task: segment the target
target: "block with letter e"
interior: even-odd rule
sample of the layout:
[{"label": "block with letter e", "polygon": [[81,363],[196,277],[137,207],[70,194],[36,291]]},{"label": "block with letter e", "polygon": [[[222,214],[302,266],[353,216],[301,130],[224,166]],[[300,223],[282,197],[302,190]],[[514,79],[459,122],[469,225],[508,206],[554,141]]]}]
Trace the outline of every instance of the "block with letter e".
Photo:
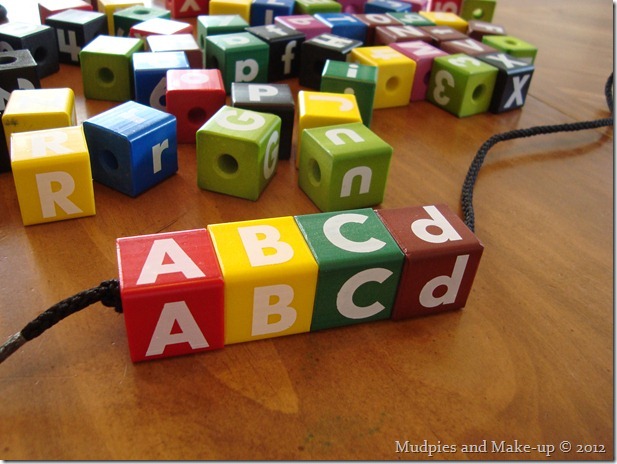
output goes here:
[{"label": "block with letter e", "polygon": [[95,207],[91,169],[88,149],[81,126],[72,126],[60,128],[27,132],[19,132],[12,135],[11,154],[11,162],[14,180],[22,218],[24,225],[44,223],[95,215]]},{"label": "block with letter e", "polygon": [[205,229],[191,230],[121,238],[116,243],[122,304],[131,358],[133,362],[182,355],[220,348],[224,347],[224,283],[210,236]]},{"label": "block with letter e", "polygon": [[483,250],[483,245],[461,219],[445,205],[431,205],[427,206],[377,210],[377,213],[404,253],[405,257],[399,288],[392,314],[392,319],[398,320],[462,308],[467,301]]}]

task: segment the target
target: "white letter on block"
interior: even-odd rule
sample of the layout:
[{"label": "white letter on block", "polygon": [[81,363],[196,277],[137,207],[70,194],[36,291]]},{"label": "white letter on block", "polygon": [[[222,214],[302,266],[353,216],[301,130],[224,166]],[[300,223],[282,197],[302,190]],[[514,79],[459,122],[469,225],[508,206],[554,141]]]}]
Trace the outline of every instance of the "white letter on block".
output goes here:
[{"label": "white letter on block", "polygon": [[[257,76],[259,69],[259,65],[257,61],[253,59],[249,59],[245,60],[240,60],[236,62],[235,73],[235,82],[250,82],[254,80]],[[244,71],[248,68],[248,72]]]},{"label": "white letter on block", "polygon": [[[265,125],[265,119],[259,114],[254,112],[246,111],[242,112],[237,118],[239,112],[236,110],[226,110],[218,116],[216,120],[217,124],[226,129],[241,131],[253,131]],[[242,124],[230,121],[233,116],[238,121],[242,123]]]},{"label": "white letter on block", "polygon": [[[138,285],[155,283],[160,274],[182,273],[188,279],[202,277],[206,277],[203,272],[178,244],[175,240],[171,238],[155,240],[146,259],[136,284]],[[172,262],[164,264],[166,257],[170,258]]]},{"label": "white letter on block", "polygon": [[357,306],[353,301],[353,295],[358,288],[365,283],[370,282],[375,282],[382,283],[393,274],[392,271],[382,268],[375,268],[362,271],[350,278],[341,288],[337,296],[337,310],[344,316],[351,319],[362,319],[370,317],[385,309],[383,305],[377,302],[365,307]]},{"label": "white letter on block", "polygon": [[364,140],[358,133],[351,129],[345,128],[340,128],[338,129],[331,129],[326,131],[325,135],[333,144],[338,145],[343,145],[346,143],[341,137],[342,134],[348,136],[351,141],[357,143],[363,142]]},{"label": "white letter on block", "polygon": [[[153,334],[145,356],[151,356],[163,354],[166,346],[174,344],[185,343],[189,343],[192,349],[207,348],[209,345],[198,325],[194,319],[187,305],[184,301],[165,303]],[[171,333],[174,327],[176,322],[182,332]]]},{"label": "white letter on block", "polygon": [[[434,278],[425,285],[420,292],[419,299],[421,305],[428,308],[432,308],[444,304],[450,304],[454,302],[456,298],[466,267],[469,255],[462,255],[457,257],[453,271],[452,276],[439,276]],[[434,291],[441,286],[447,287],[447,291],[440,297],[434,297]]]},{"label": "white letter on block", "polygon": [[[75,191],[75,182],[73,178],[69,173],[60,171],[51,172],[36,174],[36,180],[43,218],[56,217],[56,212],[55,205],[57,205],[68,214],[77,214],[83,211],[68,198]],[[60,189],[54,191],[53,184],[60,184]]]},{"label": "white letter on block", "polygon": [[[273,285],[265,287],[255,287],[254,292],[253,317],[252,328],[252,336],[256,336],[277,333],[285,330],[291,327],[296,320],[297,313],[295,309],[288,305],[292,303],[294,296],[293,288],[287,285]],[[273,298],[277,300],[272,302]]]},{"label": "white letter on block", "polygon": [[[414,234],[419,238],[430,243],[444,243],[448,241],[453,241],[462,240],[462,238],[453,227],[435,206],[426,206],[422,208],[431,216],[431,219],[420,219],[415,221],[411,224],[411,228]],[[439,228],[442,231],[438,234],[433,234],[427,230],[431,226]]]},{"label": "white letter on block", "polygon": [[288,243],[280,241],[280,232],[275,227],[268,225],[240,227],[238,230],[251,266],[255,267],[274,264],[278,264],[286,262],[293,258],[294,252],[292,247]]},{"label": "white letter on block", "polygon": [[161,158],[165,149],[169,148],[169,143],[167,138],[162,142],[152,147],[153,169],[153,173],[156,173],[162,170],[162,162]]},{"label": "white letter on block", "polygon": [[369,193],[372,176],[372,170],[366,166],[359,166],[354,168],[353,168],[346,172],[343,177],[340,198],[351,196],[351,190],[354,178],[359,175],[361,182],[358,194]]},{"label": "white letter on block", "polygon": [[248,84],[248,92],[249,100],[253,102],[262,102],[262,96],[270,97],[275,96],[278,94],[277,88],[271,85],[261,84]]},{"label": "white letter on block", "polygon": [[31,145],[32,155],[38,157],[47,156],[48,150],[53,152],[56,154],[67,154],[71,152],[71,150],[62,144],[68,141],[68,136],[66,132],[62,131],[55,131],[51,132],[47,132],[43,135],[35,133],[31,135]]},{"label": "white letter on block", "polygon": [[330,218],[323,224],[323,232],[327,239],[334,245],[343,250],[358,253],[370,253],[378,250],[384,247],[386,243],[373,237],[363,242],[352,241],[344,237],[341,232],[342,226],[348,223],[353,223],[362,224],[368,219],[365,215],[353,213],[344,213]]},{"label": "white letter on block", "polygon": [[278,160],[279,144],[278,145],[279,137],[279,131],[274,131],[271,135],[267,145],[264,160],[263,172],[265,179],[269,179],[273,174],[277,165]]}]

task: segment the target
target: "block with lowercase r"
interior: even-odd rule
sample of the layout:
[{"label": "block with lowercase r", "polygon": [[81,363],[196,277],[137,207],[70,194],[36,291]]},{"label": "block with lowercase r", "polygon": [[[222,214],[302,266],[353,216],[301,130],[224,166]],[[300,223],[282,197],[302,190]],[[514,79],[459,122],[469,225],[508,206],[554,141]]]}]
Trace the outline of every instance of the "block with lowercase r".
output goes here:
[{"label": "block with lowercase r", "polygon": [[24,225],[44,223],[95,215],[95,205],[91,169],[88,149],[81,126],[62,128],[29,132],[21,132],[13,134],[11,148],[11,165],[21,213]]}]

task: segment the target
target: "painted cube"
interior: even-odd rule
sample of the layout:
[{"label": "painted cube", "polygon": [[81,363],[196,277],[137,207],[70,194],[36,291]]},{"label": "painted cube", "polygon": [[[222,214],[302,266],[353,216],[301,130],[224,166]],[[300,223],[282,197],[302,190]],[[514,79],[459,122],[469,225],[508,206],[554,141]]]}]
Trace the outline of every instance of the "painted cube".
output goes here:
[{"label": "painted cube", "polygon": [[267,77],[267,82],[274,82],[298,76],[300,64],[300,54],[301,46],[304,41],[304,34],[293,29],[283,26],[275,24],[251,27],[245,30],[254,35],[267,44],[269,48],[269,63]]},{"label": "painted cube", "polygon": [[147,105],[162,111],[166,111],[166,98],[167,82],[166,75],[169,70],[189,70],[190,66],[185,54],[179,51],[173,52],[161,52],[157,53],[149,52],[136,53],[132,55],[132,63],[135,101],[142,104]]},{"label": "painted cube", "polygon": [[59,58],[60,63],[75,64],[79,64],[79,54],[84,47],[98,36],[107,33],[107,19],[105,15],[99,12],[70,9],[50,16],[46,20],[46,25],[51,26],[55,31],[57,39]]},{"label": "painted cube", "polygon": [[44,78],[59,71],[59,67],[58,44],[56,38],[55,30],[51,26],[14,21],[16,22],[8,22],[0,25],[0,41],[3,51],[26,49],[30,51],[37,64],[37,71],[39,78]]},{"label": "painted cube", "polygon": [[154,18],[163,18],[167,19],[171,17],[171,14],[169,10],[157,7],[147,7],[143,5],[136,5],[116,11],[113,14],[115,31],[113,35],[120,37],[129,37],[131,29],[134,26]]},{"label": "painted cube", "polygon": [[534,65],[522,60],[503,53],[492,53],[476,57],[480,60],[496,67],[498,71],[496,82],[489,110],[494,113],[499,113],[518,108],[523,106],[529,89],[531,78],[535,69]]}]

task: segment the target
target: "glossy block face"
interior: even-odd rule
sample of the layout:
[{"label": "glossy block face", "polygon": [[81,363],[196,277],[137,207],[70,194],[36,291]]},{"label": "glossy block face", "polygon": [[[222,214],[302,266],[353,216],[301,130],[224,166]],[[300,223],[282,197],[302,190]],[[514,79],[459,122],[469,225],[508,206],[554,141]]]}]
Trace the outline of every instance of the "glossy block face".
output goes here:
[{"label": "glossy block face", "polygon": [[342,10],[342,5],[336,1],[332,0],[296,0],[294,7],[294,13],[297,15],[305,14],[314,15],[318,13],[340,13]]},{"label": "glossy block face", "polygon": [[251,0],[210,0],[209,5],[209,14],[214,16],[219,15],[239,15],[242,19],[248,23],[250,23],[250,18]]},{"label": "glossy block face", "polygon": [[295,218],[319,266],[319,271],[311,331],[389,318],[394,303],[403,261],[403,254],[383,224],[372,209],[361,209],[336,213],[325,213],[299,216]]},{"label": "glossy block face", "polygon": [[76,126],[64,128],[15,133],[12,138],[11,157],[12,169],[22,218],[24,225],[43,223],[95,215],[95,204],[88,148],[81,127]]},{"label": "glossy block face", "polygon": [[205,229],[192,230],[124,238],[117,239],[117,249],[121,295],[131,357],[133,362],[187,354],[224,347],[224,284],[210,236]]},{"label": "glossy block face", "polygon": [[[420,14],[439,26],[448,26],[464,34],[466,33],[468,24],[466,20],[458,16],[458,6],[456,11],[441,11],[437,10],[431,11],[422,11]],[[454,1],[461,2],[457,0],[448,0],[451,4]]]},{"label": "glossy block face", "polygon": [[392,314],[392,319],[397,320],[462,308],[466,303],[481,257],[483,246],[457,215],[444,205],[429,206],[382,210],[376,212],[405,254],[405,261],[394,308]]},{"label": "glossy block face", "polygon": [[307,194],[320,210],[325,212],[359,208],[377,205],[383,200],[392,152],[392,148],[369,129],[361,123],[355,123],[309,129],[305,131],[298,176],[298,182],[301,189]]},{"label": "glossy block face", "polygon": [[338,36],[360,41],[365,43],[366,41],[368,26],[362,21],[353,15],[340,12],[342,13],[317,13],[315,17],[330,27],[330,32]]},{"label": "glossy block face", "polygon": [[152,18],[142,22],[138,23],[131,27],[129,34],[130,37],[143,38],[152,35],[191,34],[193,29],[192,25],[182,21],[178,21],[166,18]]},{"label": "glossy block face", "polygon": [[108,36],[114,36],[115,31],[114,18],[114,12],[135,6],[143,6],[144,2],[141,0],[97,0],[97,6],[96,10],[100,12],[105,14],[107,18],[108,28]]},{"label": "glossy block face", "polygon": [[198,186],[204,189],[252,200],[257,200],[276,172],[278,161],[278,150],[280,138],[281,119],[275,115],[236,108],[224,106],[197,131],[196,141]]},{"label": "glossy block face", "polygon": [[206,37],[216,35],[244,32],[245,28],[249,26],[248,22],[239,15],[230,14],[228,15],[201,15],[197,17],[197,37],[200,48],[205,51],[206,45]]},{"label": "glossy block face", "polygon": [[140,103],[162,111],[166,111],[166,96],[167,82],[166,75],[169,70],[189,70],[190,66],[184,52],[178,51],[173,52],[162,52],[156,53],[150,52],[138,53],[132,54],[132,60],[135,102]]},{"label": "glossy block face", "polygon": [[212,237],[225,282],[225,343],[229,344],[310,331],[317,278],[317,264],[292,216],[260,220],[210,225],[208,229]]},{"label": "glossy block face", "polygon": [[293,14],[295,0],[278,0],[274,1],[268,0],[255,0],[251,5],[251,12],[250,16],[251,26],[269,25],[274,24],[275,18],[281,16],[288,16]]}]

